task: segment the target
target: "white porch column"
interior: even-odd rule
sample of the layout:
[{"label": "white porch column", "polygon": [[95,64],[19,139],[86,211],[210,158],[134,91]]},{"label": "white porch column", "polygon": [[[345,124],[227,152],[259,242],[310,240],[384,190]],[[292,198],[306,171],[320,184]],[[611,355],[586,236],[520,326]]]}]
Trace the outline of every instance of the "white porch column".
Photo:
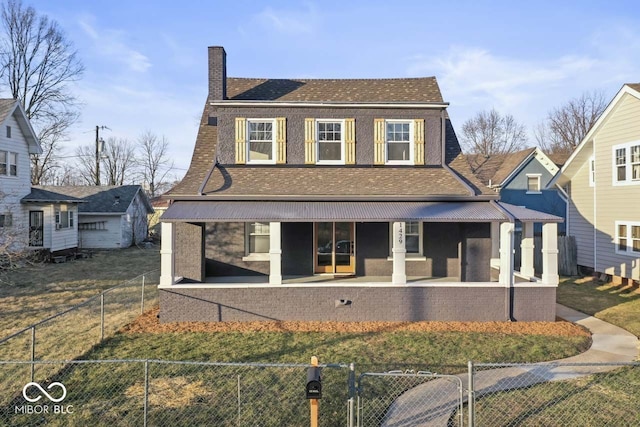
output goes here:
[{"label": "white porch column", "polygon": [[542,283],[550,285],[557,285],[559,282],[558,267],[558,257],[557,234],[557,223],[543,223],[542,238]]},{"label": "white porch column", "polygon": [[393,246],[392,248],[393,264],[392,283],[400,285],[406,284],[406,269],[405,260],[406,256],[405,239],[405,222],[393,222]]},{"label": "white porch column", "polygon": [[171,222],[161,222],[161,248],[160,252],[161,258],[161,267],[160,286],[170,286],[175,284],[175,259],[174,254],[175,238],[174,234],[175,224]]},{"label": "white porch column", "polygon": [[522,227],[521,260],[520,273],[525,276],[532,277],[535,275],[534,268],[534,223],[530,222],[522,222]]},{"label": "white porch column", "polygon": [[491,265],[496,267],[499,263],[500,254],[499,250],[500,246],[500,224],[496,222],[491,222],[490,226],[491,236]]},{"label": "white porch column", "polygon": [[270,256],[270,263],[269,284],[276,285],[282,284],[281,265],[281,256],[282,252],[281,247],[281,222],[270,222],[270,226],[269,230],[270,234],[270,248],[269,252]]},{"label": "white porch column", "polygon": [[506,286],[511,286],[513,281],[514,265],[514,234],[515,224],[511,222],[505,222],[500,224],[500,262],[499,283]]}]

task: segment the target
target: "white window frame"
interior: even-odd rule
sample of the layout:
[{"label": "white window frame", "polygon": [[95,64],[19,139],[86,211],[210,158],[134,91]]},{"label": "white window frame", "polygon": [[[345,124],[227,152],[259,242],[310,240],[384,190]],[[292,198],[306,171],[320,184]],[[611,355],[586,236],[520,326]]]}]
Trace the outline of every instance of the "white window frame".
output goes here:
[{"label": "white window frame", "polygon": [[13,220],[12,213],[8,212],[7,212],[3,214],[0,214],[0,218],[1,216],[2,220],[0,223],[0,228],[8,228],[12,226],[13,224]]},{"label": "white window frame", "polygon": [[[424,246],[423,241],[424,241],[423,222],[421,221],[405,221],[405,228],[404,226],[405,233],[405,241],[406,243],[406,232],[407,228],[406,224],[412,222],[417,222],[419,227],[419,251],[415,253],[406,252],[405,257],[406,261],[421,261],[426,260],[423,251]],[[388,261],[393,259],[392,251],[393,247],[393,222],[389,222],[389,254]]]},{"label": "white window frame", "polygon": [[[270,118],[247,118],[246,121],[246,164],[276,164],[276,134],[277,130],[276,123],[276,119]],[[271,145],[272,145],[271,159],[265,160],[256,159],[254,160],[251,159],[251,133],[250,129],[251,123],[270,123],[272,126]]]},{"label": "white window frame", "polygon": [[[636,240],[640,241],[640,238],[632,238],[632,227],[640,227],[640,222],[634,221],[615,221],[615,239],[614,243],[615,247],[615,252],[618,254],[631,256],[636,257],[640,257],[640,252],[636,251],[633,251],[633,241]],[[619,236],[619,225],[625,225],[627,229],[626,230],[626,236]],[[619,246],[620,238],[626,239],[626,250],[620,250]]]},{"label": "white window frame", "polygon": [[[385,120],[384,134],[385,148],[385,164],[390,165],[414,165],[414,120],[396,119],[391,120]],[[405,124],[409,124],[409,160],[389,160],[389,144],[394,142],[390,142],[387,138],[387,126],[390,124],[397,124],[395,123]]]},{"label": "white window frame", "polygon": [[[265,252],[250,252],[251,245],[250,244],[250,240],[252,235],[262,235],[260,236],[270,235],[270,223],[262,221],[254,221],[250,222],[245,222],[245,256],[241,259],[244,261],[269,261],[270,257],[269,249]],[[269,229],[269,234],[261,233],[251,233],[251,223],[261,223],[266,224]]]},{"label": "white window frame", "polygon": [[[526,194],[541,194],[541,174],[526,174],[527,188]],[[537,190],[531,190],[529,186],[529,182],[531,178],[533,178],[537,180]]]},{"label": "white window frame", "polygon": [[10,177],[17,177],[18,171],[18,153],[4,150],[0,150],[0,153],[4,154],[5,160],[1,163],[4,167],[4,172],[0,172],[0,175]]},{"label": "white window frame", "polygon": [[[315,122],[316,160],[316,164],[339,165],[345,165],[345,119],[316,119]],[[340,160],[320,160],[320,144],[321,142],[319,136],[320,136],[319,125],[321,123],[339,123],[341,128],[340,151],[341,156]]]},{"label": "white window frame", "polygon": [[[640,158],[636,159],[639,161],[632,162],[632,147],[640,147],[640,140],[627,143],[617,145],[612,147],[612,184],[615,186],[636,185],[640,185],[640,170],[638,173],[637,177],[633,179],[633,167],[636,166],[640,169]],[[621,180],[618,179],[618,167],[625,167],[625,178]],[[617,159],[618,150],[623,151],[624,155],[624,163],[618,164]]]},{"label": "white window frame", "polygon": [[595,158],[596,157],[592,156],[589,159],[589,186],[592,187],[595,185]]},{"label": "white window frame", "polygon": [[[54,212],[55,220],[55,229],[57,230],[66,229],[70,229],[74,228],[74,211],[63,205],[63,206],[55,208],[55,214]],[[63,212],[67,213],[66,214],[66,221],[63,221]]]}]

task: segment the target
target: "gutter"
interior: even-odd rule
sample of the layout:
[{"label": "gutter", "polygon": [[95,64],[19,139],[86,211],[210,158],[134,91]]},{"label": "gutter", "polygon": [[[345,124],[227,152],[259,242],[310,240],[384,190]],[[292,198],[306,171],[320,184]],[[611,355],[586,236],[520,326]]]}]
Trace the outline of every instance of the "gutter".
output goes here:
[{"label": "gutter", "polygon": [[[510,256],[512,257],[512,261],[510,262],[511,268],[507,285],[505,288],[505,312],[506,320],[511,322],[515,320],[513,316],[514,294],[514,269],[513,260],[514,238],[513,233],[511,233],[510,244]],[[490,204],[494,206],[494,207],[508,218],[508,222],[515,224],[515,218],[507,210],[502,207],[495,201],[491,201]]]}]

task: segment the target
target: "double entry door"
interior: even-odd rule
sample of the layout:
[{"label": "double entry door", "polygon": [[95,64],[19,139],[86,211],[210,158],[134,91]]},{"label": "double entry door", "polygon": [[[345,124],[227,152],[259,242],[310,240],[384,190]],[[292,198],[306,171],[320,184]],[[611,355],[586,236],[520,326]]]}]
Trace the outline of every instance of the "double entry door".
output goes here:
[{"label": "double entry door", "polygon": [[315,256],[314,269],[315,273],[328,273],[351,274],[355,274],[355,252],[354,223],[350,222],[319,222],[315,224],[314,237],[316,251]]}]

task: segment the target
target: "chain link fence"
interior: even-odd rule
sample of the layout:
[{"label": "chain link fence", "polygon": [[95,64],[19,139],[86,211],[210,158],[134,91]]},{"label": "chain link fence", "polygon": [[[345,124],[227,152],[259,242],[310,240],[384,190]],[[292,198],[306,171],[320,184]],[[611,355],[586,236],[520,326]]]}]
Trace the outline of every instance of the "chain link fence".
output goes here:
[{"label": "chain link fence", "polygon": [[[0,401],[0,424],[20,426],[46,425],[51,426],[148,426],[253,426],[298,427],[310,424],[309,400],[305,397],[307,365],[285,364],[253,364],[174,362],[151,360],[123,360],[119,361],[16,362],[0,362],[0,368],[5,374],[21,372],[22,381],[15,387],[3,389]],[[348,426],[349,406],[349,378],[353,378],[352,371],[348,365],[320,365],[322,369],[323,397],[320,402],[320,417],[323,426]],[[37,365],[36,372],[56,372],[46,377],[37,374],[32,382],[26,368],[33,364]],[[46,364],[50,369],[40,369]]]},{"label": "chain link fence", "polygon": [[[104,339],[112,335],[120,328],[133,320],[144,311],[157,304],[158,296],[159,271],[152,271],[108,289],[89,299],[62,312],[47,318],[12,334],[0,340],[0,360],[34,361],[41,360],[70,360],[82,355]],[[14,375],[5,376],[0,372],[0,385],[14,385]],[[38,374],[44,378],[56,368],[46,365],[38,365],[44,372]],[[30,364],[31,377],[35,375],[36,364]]]}]

